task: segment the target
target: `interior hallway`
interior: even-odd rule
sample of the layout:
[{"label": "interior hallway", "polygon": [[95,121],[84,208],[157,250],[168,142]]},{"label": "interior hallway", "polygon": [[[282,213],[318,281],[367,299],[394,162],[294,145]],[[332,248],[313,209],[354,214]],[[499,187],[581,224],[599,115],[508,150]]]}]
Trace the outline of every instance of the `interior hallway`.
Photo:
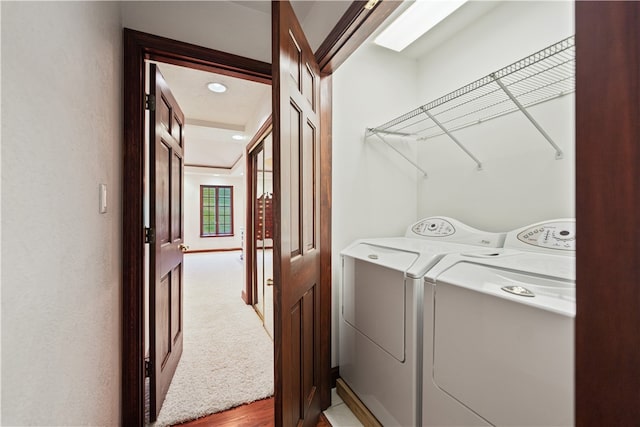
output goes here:
[{"label": "interior hallway", "polygon": [[239,251],[227,252],[184,254],[184,306],[183,310],[184,340],[183,353],[155,426],[170,425],[225,410],[245,403],[273,396],[273,343],[253,308],[245,304],[240,296],[244,282],[244,264]]}]

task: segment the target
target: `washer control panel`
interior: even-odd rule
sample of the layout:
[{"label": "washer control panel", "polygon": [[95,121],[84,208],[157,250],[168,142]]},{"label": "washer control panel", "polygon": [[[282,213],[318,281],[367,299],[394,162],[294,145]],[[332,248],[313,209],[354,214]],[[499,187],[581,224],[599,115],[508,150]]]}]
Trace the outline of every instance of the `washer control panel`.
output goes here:
[{"label": "washer control panel", "polygon": [[515,231],[517,239],[520,242],[540,248],[558,251],[575,251],[576,247],[575,220],[571,219],[565,220],[555,220],[543,222]]},{"label": "washer control panel", "polygon": [[496,233],[479,230],[469,226],[455,219],[443,216],[439,217],[434,216],[422,219],[408,227],[406,232],[405,237],[428,240],[434,240],[478,246],[491,247],[502,247],[505,237],[505,233]]},{"label": "washer control panel", "polygon": [[416,234],[421,236],[440,237],[449,236],[455,234],[456,230],[453,224],[445,219],[441,218],[427,218],[417,222],[411,226],[411,230]]}]

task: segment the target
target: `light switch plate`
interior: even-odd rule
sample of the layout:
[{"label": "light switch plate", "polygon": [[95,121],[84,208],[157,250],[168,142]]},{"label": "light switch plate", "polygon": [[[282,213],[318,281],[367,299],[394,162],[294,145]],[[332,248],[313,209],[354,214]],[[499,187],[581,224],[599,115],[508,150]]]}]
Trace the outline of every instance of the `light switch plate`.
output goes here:
[{"label": "light switch plate", "polygon": [[99,187],[99,195],[100,205],[99,209],[101,214],[103,214],[107,212],[107,185],[105,184],[100,184]]}]

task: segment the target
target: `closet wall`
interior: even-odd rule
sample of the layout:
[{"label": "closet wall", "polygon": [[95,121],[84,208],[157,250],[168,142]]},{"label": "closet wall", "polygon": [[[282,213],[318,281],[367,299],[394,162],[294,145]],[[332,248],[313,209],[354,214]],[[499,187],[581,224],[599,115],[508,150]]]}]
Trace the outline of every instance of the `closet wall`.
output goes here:
[{"label": "closet wall", "polygon": [[[333,75],[333,130],[332,249],[333,299],[332,366],[337,366],[338,343],[337,324],[340,307],[339,302],[341,263],[339,252],[355,239],[370,236],[391,236],[403,234],[407,225],[415,220],[417,213],[417,172],[390,148],[381,143],[364,140],[365,128],[383,122],[417,105],[417,68],[415,60],[401,57],[386,49],[376,46],[363,45]],[[414,159],[417,155],[415,145],[399,144],[400,148]]]},{"label": "closet wall", "polygon": [[564,159],[556,160],[554,150],[537,130],[518,112],[460,131],[455,134],[483,163],[483,171],[477,171],[475,163],[445,135],[420,142],[388,137],[389,142],[428,172],[428,178],[374,136],[364,138],[365,128],[378,126],[573,34],[574,30],[573,2],[508,1],[483,6],[483,13],[471,19],[450,35],[443,36],[442,28],[438,29],[441,42],[417,59],[366,43],[334,73],[333,108],[333,190],[334,364],[336,363],[341,261],[338,253],[356,238],[402,235],[409,224],[420,218],[433,215],[452,216],[477,228],[495,231],[508,230],[544,219],[575,216],[574,94],[533,107],[529,111],[564,150]]},{"label": "closet wall", "polygon": [[[575,168],[574,93],[531,108],[530,113],[563,150],[565,158],[556,161],[554,150],[522,113],[517,112],[455,133],[459,140],[483,162],[483,171],[476,171],[474,162],[468,157],[445,135],[419,143],[419,163],[429,174],[428,179],[420,179],[418,189],[418,216],[445,215],[457,218],[475,227],[495,231],[503,231],[551,218],[575,216]],[[493,9],[418,60],[418,89],[421,104],[433,100],[574,34],[574,17],[573,2],[565,1],[539,2],[511,2],[504,2]]]}]

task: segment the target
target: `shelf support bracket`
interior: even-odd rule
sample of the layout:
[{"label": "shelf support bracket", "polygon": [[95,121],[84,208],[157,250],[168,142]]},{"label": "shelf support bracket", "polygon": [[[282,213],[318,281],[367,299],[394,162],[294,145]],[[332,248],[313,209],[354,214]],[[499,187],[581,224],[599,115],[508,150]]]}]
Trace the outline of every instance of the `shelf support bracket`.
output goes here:
[{"label": "shelf support bracket", "polygon": [[376,134],[382,134],[394,136],[409,137],[413,136],[415,135],[409,133],[403,132],[393,131],[383,130],[372,128],[367,128],[365,133],[365,137],[367,137]]},{"label": "shelf support bracket", "polygon": [[443,125],[424,107],[420,107],[425,114],[446,134],[449,138],[453,140],[456,145],[466,153],[477,165],[477,170],[480,171],[482,170],[482,164],[454,135]]},{"label": "shelf support bracket", "polygon": [[511,100],[517,107],[527,118],[533,125],[543,136],[556,151],[555,159],[563,159],[563,154],[562,150],[553,140],[542,127],[531,115],[521,103],[517,99],[494,73],[491,73],[490,76],[500,87]]},{"label": "shelf support bracket", "polygon": [[371,133],[381,140],[381,141],[396,152],[421,172],[423,173],[424,178],[427,178],[427,172],[416,163],[395,147],[387,141],[380,135],[376,132]]}]

